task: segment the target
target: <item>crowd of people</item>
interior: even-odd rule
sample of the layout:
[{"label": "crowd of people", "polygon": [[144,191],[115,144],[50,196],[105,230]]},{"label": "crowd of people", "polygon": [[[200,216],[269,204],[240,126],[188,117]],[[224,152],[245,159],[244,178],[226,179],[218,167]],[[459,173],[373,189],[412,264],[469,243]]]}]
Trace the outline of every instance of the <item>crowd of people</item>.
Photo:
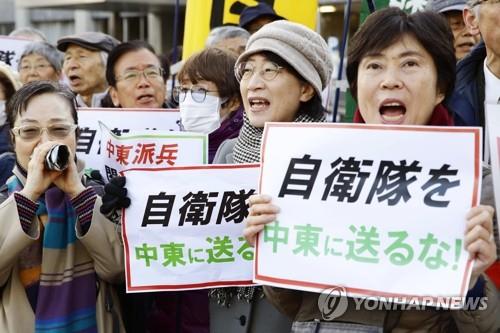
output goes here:
[{"label": "crowd of people", "polygon": [[[500,332],[499,290],[500,286],[499,242],[489,158],[485,153],[481,204],[471,208],[465,217],[464,247],[474,261],[467,298],[487,297],[487,306],[482,309],[444,310],[357,310],[351,298],[344,314],[328,322],[322,317],[316,293],[267,286],[205,289],[188,291],[126,294],[124,287],[124,256],[119,224],[119,210],[130,205],[125,176],[114,177],[107,185],[97,173],[85,174],[83,163],[75,153],[79,134],[77,109],[87,107],[128,108],[178,108],[184,131],[208,134],[209,163],[218,164],[257,163],[261,161],[261,143],[265,122],[326,122],[322,93],[329,87],[334,70],[330,51],[324,39],[311,29],[280,16],[266,3],[247,8],[240,14],[240,27],[226,26],[214,28],[207,38],[205,48],[184,60],[172,92],[168,92],[167,81],[171,76],[169,66],[146,41],[121,41],[98,31],[61,37],[53,47],[38,30],[30,28],[16,30],[12,35],[33,40],[21,55],[17,70],[0,62],[0,332],[285,332],[308,333],[359,332]],[[485,104],[500,104],[500,2],[496,0],[429,0],[426,10],[410,14],[393,7],[380,9],[371,14],[349,41],[346,72],[351,93],[357,104],[354,123],[435,126],[480,126],[485,129]],[[279,215],[280,209],[266,192],[250,196],[243,235],[252,247],[258,234]],[[45,161],[47,153],[56,146],[67,146],[68,166],[63,170],[49,168]]]}]

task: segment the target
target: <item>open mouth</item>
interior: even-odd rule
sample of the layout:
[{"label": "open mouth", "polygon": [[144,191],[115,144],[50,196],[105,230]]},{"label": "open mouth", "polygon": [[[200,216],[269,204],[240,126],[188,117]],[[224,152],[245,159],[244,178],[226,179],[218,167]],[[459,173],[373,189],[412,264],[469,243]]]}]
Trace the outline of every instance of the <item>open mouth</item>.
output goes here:
[{"label": "open mouth", "polygon": [[379,112],[382,119],[382,123],[389,124],[401,124],[404,122],[406,111],[406,107],[403,102],[397,101],[388,101],[382,103],[379,108]]},{"label": "open mouth", "polygon": [[251,111],[256,112],[263,111],[269,107],[270,103],[268,99],[257,97],[253,97],[248,99],[250,105]]},{"label": "open mouth", "polygon": [[154,96],[151,94],[142,94],[144,95],[140,95],[137,99],[137,102],[140,104],[146,104],[151,102],[154,101]]},{"label": "open mouth", "polygon": [[80,82],[81,84],[81,78],[79,76],[75,75],[71,75],[67,78],[69,79],[71,85],[74,86],[79,84]]}]

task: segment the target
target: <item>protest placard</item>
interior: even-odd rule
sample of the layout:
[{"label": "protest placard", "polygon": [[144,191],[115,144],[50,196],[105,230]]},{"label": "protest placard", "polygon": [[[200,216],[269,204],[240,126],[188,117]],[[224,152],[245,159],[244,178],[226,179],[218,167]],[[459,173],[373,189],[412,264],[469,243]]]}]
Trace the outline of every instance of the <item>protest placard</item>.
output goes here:
[{"label": "protest placard", "polygon": [[276,221],[268,225],[259,235],[257,244],[254,281],[281,287],[320,292],[332,286],[343,286],[350,296],[370,297],[401,296],[430,298],[435,302],[438,296],[464,296],[467,290],[471,271],[471,262],[464,248],[465,217],[471,207],[478,204],[481,180],[481,128],[336,124],[300,124],[266,123],[263,139],[260,193],[271,195],[275,204],[281,209]]},{"label": "protest placard", "polygon": [[32,42],[31,40],[17,38],[6,36],[0,36],[0,61],[1,61],[11,66],[13,70],[18,71],[18,65],[20,57],[24,50],[26,46]]},{"label": "protest placard", "polygon": [[101,160],[99,164],[99,169],[106,181],[118,175],[119,172],[125,169],[136,168],[160,168],[178,166],[206,164],[208,161],[208,135],[188,132],[170,132],[153,130],[145,131],[131,131],[127,134],[123,134],[119,136],[115,134],[102,123],[99,121],[101,136]]},{"label": "protest placard", "polygon": [[122,212],[122,227],[125,250],[127,292],[198,289],[225,286],[252,285],[252,274],[253,250],[246,242],[242,234],[244,219],[248,215],[247,198],[256,191],[259,169],[259,164],[243,165],[220,165],[177,167],[166,169],[132,169],[123,171],[123,175],[127,177],[127,187],[131,202],[131,206]]},{"label": "protest placard", "polygon": [[119,135],[128,133],[132,130],[151,130],[174,131],[179,131],[180,115],[177,109],[165,109],[101,108],[78,108],[78,115],[80,131],[76,150],[78,157],[84,161],[86,169],[94,169],[99,170],[102,166],[102,158],[100,152],[100,140],[101,136],[100,132],[99,121],[103,123],[116,134]]}]

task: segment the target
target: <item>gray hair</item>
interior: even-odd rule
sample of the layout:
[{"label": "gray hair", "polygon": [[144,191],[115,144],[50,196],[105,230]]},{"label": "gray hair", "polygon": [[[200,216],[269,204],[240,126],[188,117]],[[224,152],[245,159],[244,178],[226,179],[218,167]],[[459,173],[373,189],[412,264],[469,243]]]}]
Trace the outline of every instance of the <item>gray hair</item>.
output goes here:
[{"label": "gray hair", "polygon": [[33,41],[44,42],[48,42],[47,38],[43,32],[37,29],[30,27],[22,27],[17,29],[16,29],[9,33],[10,38],[11,37],[22,37],[27,38]]},{"label": "gray hair", "polygon": [[44,57],[57,72],[61,72],[63,58],[62,54],[52,45],[46,42],[32,42],[26,46],[23,52],[20,57],[20,60],[18,64],[18,71],[20,70],[21,66],[22,59],[26,56],[34,54],[40,55]]},{"label": "gray hair", "polygon": [[222,40],[240,37],[246,40],[250,39],[250,33],[246,30],[242,28],[234,26],[220,26],[222,27],[217,27],[211,30],[206,40],[205,45],[207,47],[213,47]]},{"label": "gray hair", "polygon": [[100,55],[102,62],[104,68],[106,68],[108,58],[109,54],[109,53],[104,51],[100,51]]}]

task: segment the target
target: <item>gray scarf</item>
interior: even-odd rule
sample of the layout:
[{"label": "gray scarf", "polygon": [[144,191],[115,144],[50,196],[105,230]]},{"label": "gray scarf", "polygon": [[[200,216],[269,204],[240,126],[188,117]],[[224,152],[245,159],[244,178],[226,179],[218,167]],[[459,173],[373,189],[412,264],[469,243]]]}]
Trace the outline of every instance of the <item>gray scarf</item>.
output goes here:
[{"label": "gray scarf", "polygon": [[[233,151],[234,163],[238,164],[243,163],[260,163],[260,155],[261,141],[263,132],[263,128],[258,128],[251,125],[245,112],[243,126],[240,131],[238,138]],[[209,290],[209,297],[216,299],[220,306],[230,307],[235,295],[238,300],[243,300],[249,303],[254,299],[262,298],[263,294],[262,287],[230,287],[226,288],[217,288]],[[325,122],[325,118],[323,115],[319,117],[313,117],[300,110],[294,122]]]}]

